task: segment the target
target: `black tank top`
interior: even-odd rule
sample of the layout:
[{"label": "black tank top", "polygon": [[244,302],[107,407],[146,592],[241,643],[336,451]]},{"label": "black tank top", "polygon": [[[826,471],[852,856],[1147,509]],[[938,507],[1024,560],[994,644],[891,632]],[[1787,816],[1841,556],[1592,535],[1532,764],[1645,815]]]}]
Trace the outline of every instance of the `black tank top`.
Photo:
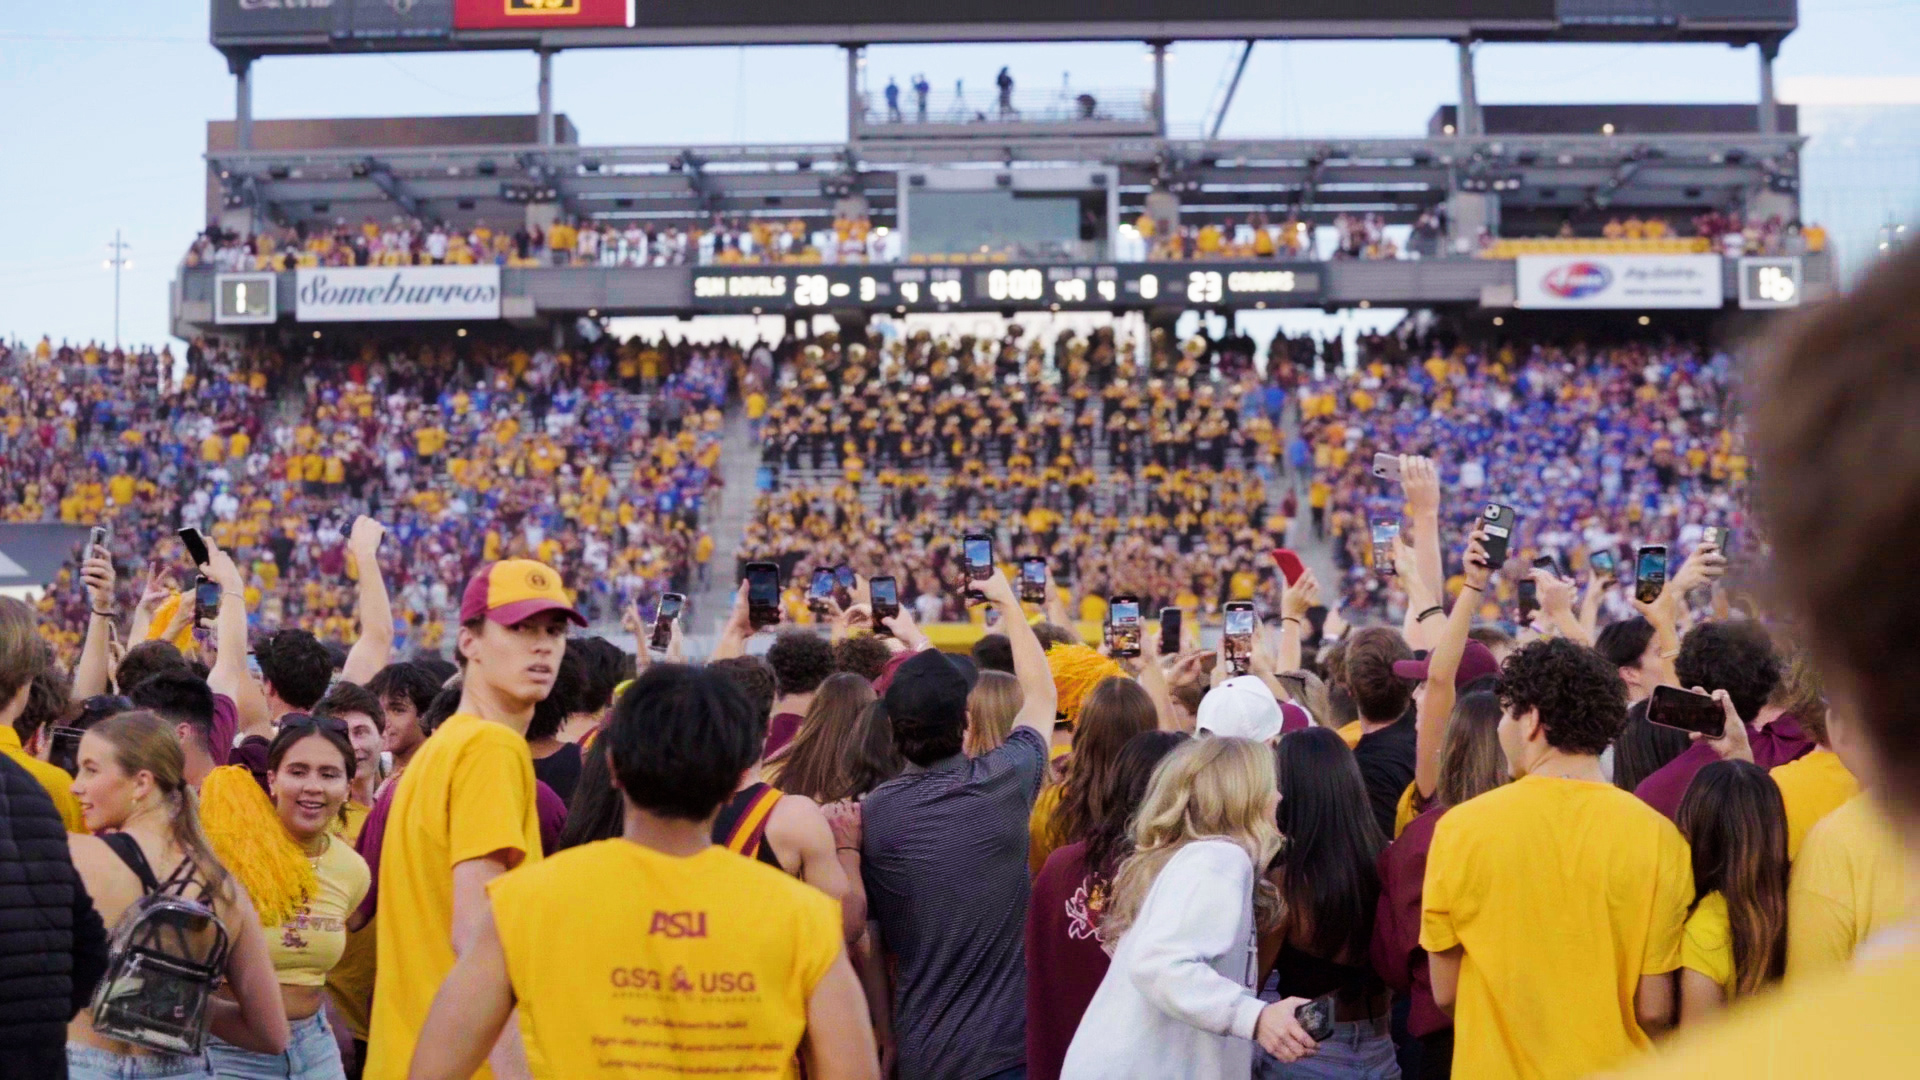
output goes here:
[{"label": "black tank top", "polygon": [[735,794],[721,810],[713,823],[712,842],[785,871],[764,832],[775,805],[784,793],[763,782],[755,782]]}]

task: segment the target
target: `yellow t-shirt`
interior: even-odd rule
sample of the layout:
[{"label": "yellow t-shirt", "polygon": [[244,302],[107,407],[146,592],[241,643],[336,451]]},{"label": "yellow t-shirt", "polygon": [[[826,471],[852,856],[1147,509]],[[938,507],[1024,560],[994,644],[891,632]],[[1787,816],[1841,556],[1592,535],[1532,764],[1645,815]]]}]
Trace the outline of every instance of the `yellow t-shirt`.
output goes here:
[{"label": "yellow t-shirt", "polygon": [[77,833],[87,832],[77,799],[72,792],[73,777],[57,766],[34,757],[25,751],[17,732],[10,724],[0,724],[0,753],[18,764],[46,789],[68,832]]},{"label": "yellow t-shirt", "polygon": [[1697,1033],[1684,1033],[1655,1058],[1622,1076],[1631,1080],[1695,1080],[1702,1077],[1732,1077],[1774,1080],[1812,1080],[1910,1075],[1914,1069],[1911,1042],[1913,1003],[1920,998],[1920,947],[1910,946],[1873,957],[1846,972],[1832,972],[1805,983],[1790,983],[1787,988]]},{"label": "yellow t-shirt", "polygon": [[1030,837],[1029,858],[1031,874],[1037,876],[1054,848],[1052,841],[1052,819],[1064,793],[1064,783],[1055,783],[1044,786],[1036,799],[1029,821]]},{"label": "yellow t-shirt", "polygon": [[1799,858],[1794,863],[1789,887],[1787,977],[1791,983],[1847,965],[1858,945],[1875,932],[1904,918],[1909,900],[1906,860],[1898,839],[1867,794],[1862,793],[1828,815],[1810,830]]},{"label": "yellow t-shirt", "polygon": [[1816,823],[1859,793],[1859,784],[1834,752],[1828,750],[1816,749],[1802,757],[1768,771],[1780,791],[1785,808],[1788,830],[1788,854],[1790,859],[1797,858],[1808,832]]},{"label": "yellow t-shirt", "polygon": [[805,1031],[807,1002],[842,950],[840,907],[824,894],[776,869],[714,846],[690,857],[675,857],[617,837],[575,848],[495,880],[488,889],[534,1077],[574,1080],[596,1077],[689,1075],[722,1066],[729,1073],[797,1078],[796,1052]]},{"label": "yellow t-shirt", "polygon": [[284,985],[320,987],[341,957],[347,942],[346,919],[357,908],[369,889],[372,877],[365,861],[344,838],[331,837],[325,850],[313,862],[317,888],[314,894],[280,925],[268,928],[265,937],[278,982]]},{"label": "yellow t-shirt", "polygon": [[1635,1017],[1634,999],[1641,976],[1669,973],[1681,964],[1683,927],[1694,892],[1688,848],[1677,829],[1659,812],[1611,784],[1530,775],[1453,808],[1436,825],[1424,878],[1421,947],[1433,953],[1464,947],[1455,1006],[1454,1075],[1477,1078],[1578,1077],[1620,1064],[1652,1044]]},{"label": "yellow t-shirt", "polygon": [[1348,746],[1350,750],[1356,746],[1365,733],[1362,720],[1354,720],[1337,729],[1336,732]]},{"label": "yellow t-shirt", "polygon": [[1723,988],[1728,1000],[1733,999],[1736,982],[1736,970],[1728,909],[1724,895],[1717,890],[1703,897],[1685,923],[1681,966],[1707,977]]},{"label": "yellow t-shirt", "polygon": [[[386,826],[381,856],[377,944],[379,960],[372,1011],[366,1080],[403,1080],[434,995],[456,959],[452,947],[452,869],[457,863],[505,852],[509,863],[538,862],[541,854],[531,755],[524,737],[506,726],[466,714],[454,714],[424,743],[402,775]],[[490,1080],[490,1070],[483,1066],[474,1076]]]}]

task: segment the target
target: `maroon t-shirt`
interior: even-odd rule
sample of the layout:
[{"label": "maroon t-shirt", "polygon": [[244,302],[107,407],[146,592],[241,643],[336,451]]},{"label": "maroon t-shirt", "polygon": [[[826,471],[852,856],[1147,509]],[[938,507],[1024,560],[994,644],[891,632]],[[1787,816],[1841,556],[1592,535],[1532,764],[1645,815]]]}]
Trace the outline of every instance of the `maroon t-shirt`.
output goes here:
[{"label": "maroon t-shirt", "polygon": [[214,697],[214,706],[209,748],[211,757],[216,767],[229,764],[236,736],[239,728],[237,706],[231,697],[216,693]]},{"label": "maroon t-shirt", "polygon": [[[1705,741],[1695,743],[1671,761],[1645,778],[1634,791],[1635,795],[1670,819],[1676,821],[1679,805],[1698,771],[1720,758]],[[1810,752],[1816,745],[1791,715],[1781,715],[1762,729],[1749,724],[1747,728],[1755,765],[1767,770],[1792,761]]]},{"label": "maroon t-shirt", "polygon": [[1396,839],[1379,854],[1377,865],[1381,883],[1370,953],[1371,965],[1392,990],[1410,997],[1408,1032],[1417,1038],[1451,1027],[1452,1021],[1439,1008],[1433,999],[1427,954],[1419,945],[1425,868],[1435,828],[1446,807],[1434,807],[1414,818]]},{"label": "maroon t-shirt", "polygon": [[770,759],[789,744],[797,733],[804,719],[803,715],[791,713],[776,713],[770,719],[768,735],[763,757]]},{"label": "maroon t-shirt", "polygon": [[[376,800],[362,826],[355,848],[367,864],[371,875],[371,882],[358,911],[370,919],[376,914],[379,883],[379,869],[385,829],[399,784],[395,782],[387,785]],[[553,790],[543,782],[536,781],[536,810],[538,815],[543,853],[550,854],[556,851],[559,838],[567,819],[567,807]]]},{"label": "maroon t-shirt", "polygon": [[1084,861],[1085,843],[1077,842],[1054,850],[1033,882],[1025,922],[1027,1077],[1031,1080],[1057,1080],[1076,1029],[1111,963],[1094,933],[1109,893],[1107,883],[1092,882]]}]

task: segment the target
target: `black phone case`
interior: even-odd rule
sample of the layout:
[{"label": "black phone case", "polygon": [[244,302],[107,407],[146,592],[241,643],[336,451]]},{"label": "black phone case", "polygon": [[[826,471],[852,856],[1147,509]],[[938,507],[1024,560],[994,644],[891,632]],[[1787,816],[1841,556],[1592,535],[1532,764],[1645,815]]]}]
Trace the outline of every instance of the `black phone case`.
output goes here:
[{"label": "black phone case", "polygon": [[1497,526],[1506,529],[1508,536],[1486,536],[1481,542],[1490,564],[1488,569],[1497,570],[1506,562],[1511,534],[1516,522],[1517,517],[1512,508],[1503,506],[1498,516],[1489,519],[1483,512],[1481,519],[1481,524]]}]

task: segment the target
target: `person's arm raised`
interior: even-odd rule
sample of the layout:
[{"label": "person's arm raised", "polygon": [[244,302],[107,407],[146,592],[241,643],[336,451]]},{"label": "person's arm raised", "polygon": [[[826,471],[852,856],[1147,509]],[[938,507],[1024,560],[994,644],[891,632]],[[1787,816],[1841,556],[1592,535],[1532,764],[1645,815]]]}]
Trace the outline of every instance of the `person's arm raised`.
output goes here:
[{"label": "person's arm raised", "polygon": [[1015,719],[1016,726],[1031,727],[1039,733],[1045,745],[1050,745],[1056,720],[1057,693],[1043,646],[1026,620],[1017,597],[1003,573],[996,568],[989,578],[975,583],[987,600],[998,608],[1002,615],[1001,626],[1010,641],[1014,670],[1023,694],[1023,704]]},{"label": "person's arm raised", "polygon": [[[1279,644],[1274,663],[1274,672],[1299,670],[1303,665],[1303,646],[1307,612],[1319,602],[1320,592],[1317,578],[1311,570],[1305,570],[1297,580],[1283,591],[1281,607],[1282,613]],[[1284,693],[1277,690],[1282,700],[1286,700]]]},{"label": "person's arm raised", "polygon": [[1414,548],[1396,537],[1393,545],[1396,574],[1406,598],[1406,608],[1403,618],[1402,635],[1412,649],[1431,649],[1439,629],[1432,621],[1444,616],[1444,608],[1436,584],[1426,579]]},{"label": "person's arm raised", "polygon": [[1428,675],[1416,719],[1416,789],[1421,797],[1431,799],[1437,789],[1442,748],[1457,694],[1455,680],[1472,625],[1475,610],[1492,575],[1482,543],[1483,534],[1476,528],[1462,557],[1465,582],[1428,658]]},{"label": "person's arm raised", "polygon": [[206,541],[208,548],[208,562],[204,570],[206,577],[220,588],[221,599],[215,623],[217,656],[207,680],[213,692],[227,696],[236,704],[240,733],[270,737],[270,709],[259,686],[246,667],[249,650],[247,614],[244,586],[237,567],[229,555],[217,547],[210,538]]},{"label": "person's arm raised", "polygon": [[[710,662],[745,655],[747,642],[753,634],[749,612],[747,583],[742,582],[737,591],[728,619],[717,638],[709,658]],[[641,652],[646,653],[646,642],[643,637],[639,643]]]},{"label": "person's arm raised", "polygon": [[1576,644],[1591,646],[1591,640],[1573,609],[1575,588],[1571,581],[1561,578],[1551,570],[1536,567],[1531,572],[1544,613],[1561,635]]},{"label": "person's arm raised", "polygon": [[102,548],[90,546],[81,568],[81,578],[88,594],[90,613],[82,653],[74,669],[70,699],[80,702],[107,691],[112,664],[109,646],[110,629],[114,618],[115,573],[108,553]]},{"label": "person's arm raised", "polygon": [[1439,532],[1440,483],[1436,463],[1430,458],[1417,455],[1401,455],[1401,482],[1406,498],[1406,511],[1412,527],[1415,562],[1420,576],[1434,596],[1433,602],[1438,602],[1445,580]]},{"label": "person's arm raised", "polygon": [[173,593],[171,571],[156,565],[150,568],[148,580],[141,597],[137,604],[129,626],[126,641],[132,645],[148,640],[154,614]]},{"label": "person's arm raised", "polygon": [[1607,590],[1612,584],[1611,579],[1604,579],[1597,574],[1591,574],[1586,590],[1583,596],[1579,616],[1579,621],[1588,641],[1597,640],[1599,610]]},{"label": "person's arm raised", "polygon": [[1154,704],[1158,729],[1164,731],[1178,730],[1178,723],[1159,649],[1160,643],[1157,626],[1143,626],[1140,636],[1140,673],[1137,680]]},{"label": "person's arm raised", "polygon": [[363,685],[389,663],[392,655],[394,628],[390,599],[378,562],[378,549],[386,529],[371,517],[361,515],[353,522],[346,548],[355,561],[357,573],[357,616],[359,624],[359,636],[349,652],[340,675],[340,681]]}]

